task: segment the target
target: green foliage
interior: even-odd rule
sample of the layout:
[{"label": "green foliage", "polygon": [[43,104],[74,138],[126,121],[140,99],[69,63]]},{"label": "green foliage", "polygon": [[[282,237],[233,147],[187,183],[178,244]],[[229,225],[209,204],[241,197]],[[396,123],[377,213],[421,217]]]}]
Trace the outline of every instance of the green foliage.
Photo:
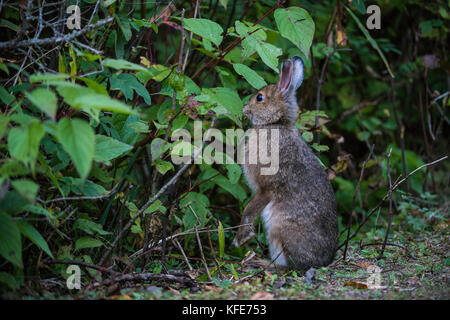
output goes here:
[{"label": "green foliage", "polygon": [[[7,77],[0,88],[0,266],[0,284],[15,290],[24,285],[23,277],[33,276],[38,257],[41,277],[65,274],[65,265],[43,266],[48,259],[74,259],[96,264],[128,222],[180,169],[170,156],[183,152],[188,156],[200,147],[189,141],[174,142],[171,138],[180,128],[194,137],[197,120],[201,121],[202,135],[214,121],[216,130],[246,129],[250,123],[242,115],[243,106],[257,90],[277,81],[281,60],[300,54],[305,63],[304,83],[297,93],[301,109],[296,124],[304,140],[310,145],[327,172],[335,191],[342,231],[351,213],[358,224],[386,194],[388,182],[387,151],[392,149],[389,172],[393,180],[432,160],[446,148],[444,136],[448,127],[449,96],[438,98],[447,91],[448,57],[443,44],[448,36],[448,8],[439,2],[429,8],[424,4],[378,1],[383,7],[382,29],[368,31],[365,26],[366,1],[352,1],[339,13],[336,4],[291,1],[288,8],[278,6],[272,10],[277,1],[255,1],[249,11],[230,1],[220,0],[213,10],[203,1],[200,6],[201,18],[194,18],[194,8],[186,6],[185,19],[181,19],[179,10],[161,12],[161,6],[145,2],[148,17],[116,1],[102,1],[93,22],[108,14],[115,18],[111,24],[94,29],[43,56],[22,66],[16,54],[0,58],[0,74]],[[123,235],[113,253],[117,268],[139,267],[141,271],[158,273],[170,268],[185,268],[183,257],[170,240],[165,243],[166,262],[161,262],[161,238],[176,235],[188,257],[200,257],[195,231],[200,231],[205,255],[219,263],[210,270],[213,281],[220,288],[232,288],[233,281],[220,279],[222,272],[228,272],[238,281],[239,262],[249,254],[249,246],[259,255],[263,254],[255,239],[249,242],[248,247],[234,248],[231,244],[241,213],[252,196],[241,167],[235,162],[224,164],[204,163],[190,167],[151,204]],[[446,185],[447,163],[445,168],[418,172],[399,188],[411,193],[393,192],[398,214],[406,223],[402,226],[395,218],[393,228],[404,228],[409,232],[429,232],[431,224],[448,219],[439,207],[441,201],[428,191]],[[370,218],[355,240],[368,236],[379,241],[384,235],[388,207],[383,205]],[[2,8],[0,26],[15,32],[22,24],[12,6]],[[353,195],[371,144],[375,144],[374,154],[368,161],[354,201]],[[403,29],[420,37],[413,42],[405,41]],[[83,12],[92,12],[93,1],[80,2]],[[135,254],[146,245],[153,247],[143,257]],[[363,249],[361,255],[376,257],[375,250]],[[225,154],[216,150],[210,157],[227,158]],[[267,276],[266,281],[275,286],[277,276]],[[184,49],[180,60],[180,42],[184,30]],[[348,41],[340,45],[335,42],[344,35]],[[411,15],[417,17],[412,26],[406,17]],[[266,242],[263,232],[258,232],[259,242]],[[196,280],[209,281],[207,275],[201,274]],[[441,61],[439,67],[432,66],[435,60]],[[204,152],[199,159],[210,158]],[[323,69],[319,94],[317,89]],[[429,143],[422,142],[424,133]]]}]

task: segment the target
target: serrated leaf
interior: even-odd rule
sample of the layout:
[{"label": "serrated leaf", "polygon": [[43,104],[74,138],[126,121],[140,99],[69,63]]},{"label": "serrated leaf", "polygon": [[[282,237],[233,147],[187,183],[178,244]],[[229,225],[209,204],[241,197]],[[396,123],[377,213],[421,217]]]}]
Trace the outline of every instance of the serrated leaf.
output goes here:
[{"label": "serrated leaf", "polygon": [[56,111],[57,107],[57,98],[54,92],[47,89],[42,88],[38,88],[31,92],[32,93],[25,92],[26,97],[38,108],[53,119],[55,118]]},{"label": "serrated leaf", "polygon": [[250,85],[251,85],[256,89],[258,90],[267,85],[267,84],[264,79],[260,76],[252,69],[245,65],[238,63],[234,63],[233,66],[234,70],[240,75],[244,77]]},{"label": "serrated leaf", "polygon": [[73,100],[73,107],[78,108],[89,108],[98,109],[104,111],[108,111],[125,114],[130,114],[135,113],[129,106],[125,104],[118,100],[112,99],[105,95],[96,93],[94,94],[80,95]]},{"label": "serrated leaf", "polygon": [[223,39],[222,34],[223,30],[221,26],[215,22],[207,19],[203,19],[186,18],[184,21],[184,28],[210,41],[219,46]]},{"label": "serrated leaf", "polygon": [[81,178],[85,179],[88,175],[91,168],[95,150],[95,136],[94,131],[88,123],[80,119],[73,119],[63,118],[58,122],[57,129],[57,136],[59,141],[72,160]]},{"label": "serrated leaf", "polygon": [[[260,29],[258,30],[259,27],[255,26],[249,28],[239,21],[236,21],[236,30],[243,39],[242,44],[244,51],[243,56],[248,57],[256,51],[264,63],[277,73],[279,72],[278,67],[278,58],[282,53],[281,49],[269,43],[265,42],[267,36],[265,32]],[[250,35],[249,32],[254,32]]]},{"label": "serrated leaf", "polygon": [[102,65],[106,67],[108,67],[120,70],[130,70],[141,71],[148,74],[149,70],[144,67],[134,63],[121,59],[109,59],[109,58],[102,61]]},{"label": "serrated leaf", "polygon": [[131,150],[134,147],[113,138],[107,136],[101,135],[95,135],[95,146],[94,159],[95,161],[106,162],[116,158]]},{"label": "serrated leaf", "polygon": [[174,167],[172,163],[170,162],[159,159],[158,159],[154,162],[157,168],[158,172],[159,172],[164,175],[167,171],[172,170],[174,170]]},{"label": "serrated leaf", "polygon": [[97,239],[90,237],[82,237],[78,239],[77,238],[75,245],[75,250],[79,250],[87,248],[91,248],[98,247],[103,245],[103,242]]},{"label": "serrated leaf", "polygon": [[297,7],[290,7],[288,8],[282,8],[275,10],[274,16],[278,29],[283,37],[289,40],[299,48],[306,57],[308,57],[313,38],[314,36],[315,26],[314,22],[309,14],[305,9]]},{"label": "serrated leaf", "polygon": [[106,235],[111,233],[106,231],[105,231],[100,224],[94,222],[90,220],[80,218],[75,221],[73,228],[74,229],[82,230],[90,235],[94,235],[94,233],[97,233],[101,235]]},{"label": "serrated leaf", "polygon": [[139,95],[144,98],[144,100],[149,106],[151,103],[151,98],[146,88],[140,83],[138,81],[134,75],[130,74],[122,74],[118,75],[115,75],[110,78],[111,90],[121,90],[124,94],[125,98],[128,100],[133,100],[133,89]]},{"label": "serrated leaf", "polygon": [[15,127],[10,130],[8,137],[8,148],[11,156],[21,161],[26,165],[30,165],[30,166],[34,172],[34,165],[38,154],[40,141],[44,135],[45,131],[43,125],[38,121],[34,120],[29,123],[28,127]]},{"label": "serrated leaf", "polygon": [[50,250],[46,241],[39,232],[39,231],[35,229],[32,225],[24,221],[17,221],[17,226],[23,234],[48,255],[52,258],[54,258],[53,255]]}]

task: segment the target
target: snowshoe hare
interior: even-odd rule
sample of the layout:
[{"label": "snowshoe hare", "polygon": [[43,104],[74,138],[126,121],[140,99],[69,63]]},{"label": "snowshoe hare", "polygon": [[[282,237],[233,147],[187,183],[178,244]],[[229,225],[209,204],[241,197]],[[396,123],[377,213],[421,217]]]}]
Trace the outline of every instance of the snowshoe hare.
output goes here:
[{"label": "snowshoe hare", "polygon": [[282,64],[279,82],[262,88],[245,105],[243,112],[253,124],[254,130],[269,129],[267,135],[271,136],[271,129],[278,129],[279,143],[279,169],[274,175],[261,175],[261,169],[265,165],[259,162],[248,162],[249,142],[245,146],[246,157],[243,167],[248,181],[255,194],[244,210],[240,228],[233,242],[235,246],[240,246],[255,235],[253,224],[256,217],[261,213],[267,234],[271,258],[275,264],[303,271],[313,267],[328,265],[334,258],[338,237],[338,226],[334,193],[324,169],[295,126],[295,122],[299,109],[296,98],[296,91],[302,82],[304,66],[301,58],[296,56]]}]

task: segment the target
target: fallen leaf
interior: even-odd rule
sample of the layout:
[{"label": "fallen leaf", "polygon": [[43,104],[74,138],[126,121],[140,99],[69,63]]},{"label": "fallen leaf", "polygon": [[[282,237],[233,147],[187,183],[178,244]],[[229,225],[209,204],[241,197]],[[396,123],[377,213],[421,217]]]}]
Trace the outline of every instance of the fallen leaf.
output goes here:
[{"label": "fallen leaf", "polygon": [[373,265],[373,263],[369,261],[362,261],[355,264],[361,268],[367,269],[369,266]]},{"label": "fallen leaf", "polygon": [[349,286],[360,289],[367,289],[368,287],[366,283],[357,281],[349,281],[345,283],[344,286]]},{"label": "fallen leaf", "polygon": [[249,299],[254,300],[271,300],[275,297],[270,293],[262,291],[258,291],[260,292],[257,292]]}]

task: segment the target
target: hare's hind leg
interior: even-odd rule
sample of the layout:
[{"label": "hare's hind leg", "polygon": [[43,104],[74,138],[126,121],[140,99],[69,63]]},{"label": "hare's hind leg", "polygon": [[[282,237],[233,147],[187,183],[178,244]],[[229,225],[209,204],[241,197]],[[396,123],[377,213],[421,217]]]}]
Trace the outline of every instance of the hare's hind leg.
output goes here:
[{"label": "hare's hind leg", "polygon": [[278,215],[274,207],[273,200],[263,209],[262,216],[263,220],[266,231],[267,238],[269,245],[269,249],[271,260],[274,264],[286,267],[288,266],[288,261],[287,261],[281,235],[282,230],[281,230],[278,219]]}]

